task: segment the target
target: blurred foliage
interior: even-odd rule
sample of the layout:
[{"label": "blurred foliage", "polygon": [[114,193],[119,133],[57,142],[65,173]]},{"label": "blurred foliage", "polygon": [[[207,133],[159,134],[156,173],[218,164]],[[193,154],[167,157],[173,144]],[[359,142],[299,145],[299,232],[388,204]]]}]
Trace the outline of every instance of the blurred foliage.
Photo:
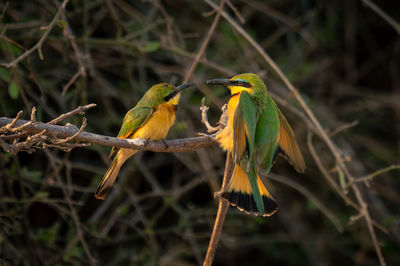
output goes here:
[{"label": "blurred foliage", "polygon": [[[88,148],[75,149],[69,153],[48,149],[34,153],[0,154],[0,265],[86,265],[96,262],[101,265],[200,265],[207,248],[217,208],[213,195],[218,190],[224,167],[224,153],[216,146],[183,154],[171,154],[144,152],[136,155],[123,167],[112,193],[106,201],[96,201],[92,195],[108,165],[108,147],[93,145]],[[22,109],[27,120],[33,105],[37,108],[37,119],[45,122],[80,105],[96,102],[97,108],[87,111],[88,131],[111,136],[116,136],[124,113],[131,108],[151,85],[161,82],[180,83],[193,60],[212,22],[214,14],[204,1],[188,1],[70,0],[65,12],[44,42],[42,49],[43,61],[36,51],[12,69],[0,67],[0,116],[13,117]],[[355,176],[364,176],[388,165],[400,163],[400,39],[394,30],[380,17],[360,1],[251,1],[231,1],[246,21],[243,26],[272,57],[296,86],[325,128],[331,132],[348,123],[358,121],[357,125],[335,134],[333,138],[340,148],[352,160],[347,164]],[[259,73],[266,81],[270,92],[277,98],[284,99],[292,108],[282,108],[294,128],[307,163],[307,174],[299,175],[281,158],[272,170],[278,178],[266,181],[280,206],[278,214],[266,219],[244,215],[232,209],[227,217],[214,265],[378,265],[378,259],[363,219],[349,226],[349,218],[358,214],[336,194],[323,177],[314,162],[306,146],[307,125],[299,115],[299,106],[258,54],[222,17],[209,45],[191,80],[198,81],[245,72]],[[14,1],[0,1],[0,63],[10,62],[38,41],[56,13],[61,3],[56,0]],[[367,186],[360,186],[373,218],[388,229],[388,234],[376,230],[387,265],[400,265],[399,172],[394,170],[379,176]],[[179,107],[176,125],[171,129],[168,139],[192,136],[205,130],[200,121],[199,101],[206,95],[211,122],[218,121],[221,106],[229,97],[224,88],[207,89],[186,91]],[[322,163],[339,179],[332,156],[323,142],[315,136],[313,140]],[[299,188],[307,188],[340,222],[344,232],[340,232],[311,199],[299,192]],[[400,20],[399,1],[376,1],[379,6],[395,19]],[[79,75],[69,88],[64,88],[79,70],[81,61],[87,75]],[[292,187],[278,181],[281,175],[290,178],[296,185]],[[77,116],[66,121],[79,126],[82,118]],[[225,7],[226,11],[236,18],[231,9]]]}]

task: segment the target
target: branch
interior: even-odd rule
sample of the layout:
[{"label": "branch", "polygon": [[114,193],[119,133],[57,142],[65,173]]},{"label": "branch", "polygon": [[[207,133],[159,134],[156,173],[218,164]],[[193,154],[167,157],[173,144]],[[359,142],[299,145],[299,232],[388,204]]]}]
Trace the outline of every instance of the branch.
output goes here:
[{"label": "branch", "polygon": [[[129,148],[141,150],[150,150],[156,152],[180,152],[193,151],[193,150],[208,146],[214,143],[214,135],[211,135],[173,140],[159,141],[149,141],[142,139],[123,139],[91,133],[83,131],[79,133],[79,129],[73,125],[59,126],[38,122],[23,120],[16,120],[12,126],[19,127],[23,126],[23,132],[31,135],[41,133],[41,136],[45,136],[58,139],[63,138],[70,138],[78,142],[84,142],[108,146],[112,146],[120,148]],[[7,128],[12,123],[14,119],[4,117],[0,117],[0,132],[3,128]],[[7,151],[4,147],[11,146],[1,139],[4,137],[9,137],[6,135],[4,136],[0,136],[0,143],[3,149]],[[9,129],[12,131],[12,127]]]},{"label": "branch", "polygon": [[216,252],[222,231],[223,226],[226,215],[230,205],[228,201],[219,196],[220,194],[226,190],[232,175],[234,166],[232,156],[230,152],[227,153],[224,175],[222,184],[220,192],[215,193],[215,196],[219,198],[219,203],[218,212],[215,220],[212,234],[210,240],[203,266],[211,266]]},{"label": "branch", "polygon": [[400,23],[395,20],[391,17],[379,7],[376,4],[369,0],[362,0],[362,2],[377,14],[383,19],[391,26],[393,27],[393,29],[398,33],[396,34],[400,34]]},{"label": "branch", "polygon": [[375,177],[379,175],[390,171],[396,169],[400,169],[400,165],[390,165],[390,166],[380,169],[368,175],[367,176],[352,180],[352,181],[347,184],[345,188],[347,188],[353,185],[354,183],[359,182],[367,182],[371,180]]}]

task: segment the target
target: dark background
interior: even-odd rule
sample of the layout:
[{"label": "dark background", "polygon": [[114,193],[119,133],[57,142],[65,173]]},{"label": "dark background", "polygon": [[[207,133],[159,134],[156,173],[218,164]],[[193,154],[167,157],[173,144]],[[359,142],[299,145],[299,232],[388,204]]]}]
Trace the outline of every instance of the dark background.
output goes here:
[{"label": "dark background", "polygon": [[[112,192],[106,201],[95,200],[93,194],[108,165],[109,147],[94,145],[87,148],[77,148],[68,153],[53,149],[38,150],[34,153],[0,154],[0,265],[85,265],[97,262],[102,265],[200,265],[205,254],[217,210],[217,203],[212,194],[219,189],[226,156],[216,145],[192,152],[167,154],[163,153],[141,152],[128,161],[122,169]],[[87,131],[110,136],[117,135],[123,116],[151,85],[162,82],[181,83],[209,29],[215,15],[204,1],[186,1],[70,0],[64,15],[42,45],[43,61],[37,51],[13,68],[0,67],[0,116],[14,117],[19,110],[24,110],[23,118],[28,120],[32,105],[37,107],[37,120],[46,122],[80,105],[96,103],[97,107],[86,112]],[[400,38],[394,27],[361,1],[251,1],[231,1],[245,21],[243,27],[275,61],[295,86],[346,158],[346,164],[355,178],[363,177],[380,169],[400,162]],[[259,218],[242,214],[233,209],[228,212],[214,265],[380,265],[364,218],[348,224],[359,213],[346,203],[329,184],[318,168],[307,144],[307,135],[311,132],[298,103],[259,54],[225,19],[221,19],[190,81],[199,81],[246,72],[258,73],[266,82],[269,90],[279,103],[295,131],[307,165],[306,174],[297,174],[285,160],[280,158],[266,181],[281,209],[270,218]],[[50,24],[61,3],[57,1],[0,1],[0,63],[10,62],[35,44],[45,32],[39,28]],[[399,171],[395,170],[377,176],[372,182],[358,184],[372,218],[387,229],[387,233],[375,228],[387,265],[400,265],[400,221]],[[206,130],[200,119],[200,101],[205,95],[211,123],[218,121],[221,107],[229,96],[224,87],[188,89],[183,96],[177,114],[177,122],[168,135],[169,139],[193,136]],[[311,139],[318,157],[338,185],[345,182],[329,149],[317,135]],[[400,21],[400,1],[375,1],[380,8],[396,21]],[[79,76],[62,96],[63,89],[79,69],[80,60],[86,71],[86,76]],[[81,126],[81,115],[64,121]],[[228,6],[224,8],[237,22],[238,18]],[[69,37],[74,36],[78,51],[74,50]],[[353,191],[349,188],[347,196],[356,202]],[[67,27],[72,31],[69,35],[63,34]]]}]

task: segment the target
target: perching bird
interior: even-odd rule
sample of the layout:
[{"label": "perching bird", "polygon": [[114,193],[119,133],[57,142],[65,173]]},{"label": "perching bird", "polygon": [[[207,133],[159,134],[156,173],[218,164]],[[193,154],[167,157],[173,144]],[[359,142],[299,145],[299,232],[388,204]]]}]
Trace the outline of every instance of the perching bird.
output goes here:
[{"label": "perching bird", "polygon": [[295,139],[293,131],[286,119],[273,100],[267,93],[266,86],[260,77],[254,74],[249,73],[238,75],[230,79],[215,79],[207,81],[207,85],[224,85],[230,89],[231,97],[228,103],[227,111],[228,119],[226,127],[215,137],[222,148],[232,153],[235,166],[227,190],[222,193],[222,197],[228,200],[230,204],[247,213],[263,216],[270,216],[277,211],[277,204],[262,182],[258,174],[260,169],[264,175],[270,171],[277,153],[281,151],[298,172],[304,172],[305,164],[301,153]]},{"label": "perching bird", "polygon": [[[130,109],[125,116],[117,138],[133,139],[136,138],[151,140],[160,140],[165,138],[170,128],[175,123],[175,114],[180,97],[180,92],[184,89],[191,86],[193,84],[185,84],[178,87],[166,83],[162,83],[153,86],[148,90],[134,108]],[[108,195],[121,167],[128,158],[135,154],[138,150],[123,148],[120,149],[113,147],[110,154],[109,158],[116,154],[111,165],[101,181],[95,194],[95,198],[104,200]]]}]

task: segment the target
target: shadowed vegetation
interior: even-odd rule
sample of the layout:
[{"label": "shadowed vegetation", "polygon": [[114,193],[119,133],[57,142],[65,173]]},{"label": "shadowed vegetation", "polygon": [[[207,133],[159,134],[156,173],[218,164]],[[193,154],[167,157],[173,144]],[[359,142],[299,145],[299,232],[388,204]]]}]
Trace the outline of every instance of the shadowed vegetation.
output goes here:
[{"label": "shadowed vegetation", "polygon": [[[251,72],[260,75],[293,128],[307,165],[306,174],[298,174],[286,160],[279,157],[271,172],[264,180],[279,205],[279,211],[268,219],[245,215],[232,208],[228,211],[213,265],[382,265],[372,239],[375,234],[387,265],[400,265],[399,197],[400,131],[400,39],[394,23],[400,20],[399,4],[395,1],[375,2],[380,7],[372,6],[370,1],[225,1],[223,9],[269,54],[296,88],[338,150],[334,154],[310,117],[268,62],[222,13],[214,30],[209,30],[217,14],[206,1],[52,0],[0,1],[0,116],[12,118],[21,110],[25,111],[21,118],[29,120],[32,108],[36,106],[36,120],[46,122],[81,105],[96,103],[96,107],[86,111],[86,131],[116,137],[125,113],[134,106],[150,86],[163,81],[177,85],[186,80],[197,82],[213,78],[228,78],[238,73]],[[196,265],[203,264],[218,207],[213,193],[220,190],[226,155],[217,145],[184,153],[166,153],[140,152],[124,164],[107,201],[97,201],[93,195],[100,180],[109,166],[109,147],[93,144],[88,147],[78,147],[69,152],[48,148],[29,153],[0,153],[0,265],[89,265]],[[177,113],[177,121],[168,134],[168,140],[196,136],[198,132],[206,132],[199,108],[205,95],[210,123],[214,125],[219,119],[222,105],[230,98],[225,87],[201,87],[184,90]],[[210,38],[191,75],[187,74],[209,32]],[[82,116],[75,115],[61,122],[82,126]],[[372,234],[367,222],[367,215],[374,224]],[[367,204],[368,216],[362,209],[363,204]],[[17,59],[27,50],[27,56]],[[350,173],[343,171],[342,163]]]}]

